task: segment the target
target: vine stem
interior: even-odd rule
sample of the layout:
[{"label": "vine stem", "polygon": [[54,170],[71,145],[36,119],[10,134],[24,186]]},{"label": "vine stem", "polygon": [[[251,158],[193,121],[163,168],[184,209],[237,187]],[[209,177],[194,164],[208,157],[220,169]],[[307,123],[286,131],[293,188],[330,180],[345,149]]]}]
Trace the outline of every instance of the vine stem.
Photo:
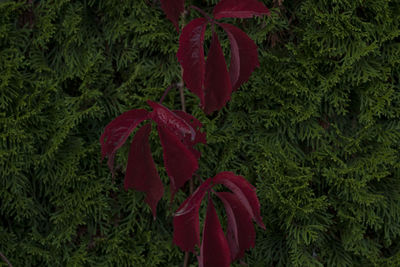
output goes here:
[{"label": "vine stem", "polygon": [[[180,93],[181,108],[183,112],[186,112],[186,107],[184,91],[185,83],[184,85],[183,74],[183,69],[181,65],[180,81],[177,85],[178,88]],[[189,263],[190,255],[188,251],[186,251],[184,256],[183,267],[188,267],[189,265]],[[188,12],[189,11],[185,10],[182,15],[181,19],[182,25],[182,31],[185,25],[185,18]],[[190,196],[193,192],[193,182],[191,178],[189,181],[189,188]]]},{"label": "vine stem", "polygon": [[6,257],[0,252],[0,256],[3,260],[3,261],[7,263],[9,267],[12,267],[12,265]]}]

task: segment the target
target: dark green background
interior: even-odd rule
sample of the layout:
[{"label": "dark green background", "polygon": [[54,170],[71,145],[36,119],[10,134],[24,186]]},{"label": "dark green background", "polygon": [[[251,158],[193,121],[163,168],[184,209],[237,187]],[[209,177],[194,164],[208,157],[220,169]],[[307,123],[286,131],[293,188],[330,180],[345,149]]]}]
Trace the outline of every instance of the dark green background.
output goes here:
[{"label": "dark green background", "polygon": [[[400,57],[400,0],[281,0],[264,2],[271,10],[271,16],[244,20],[225,19],[246,31],[257,42],[261,65],[246,84],[233,94],[226,108],[207,117],[198,107],[199,101],[193,94],[186,92],[188,110],[203,122],[207,132],[208,146],[198,146],[202,153],[198,174],[205,179],[221,171],[232,171],[245,177],[256,186],[267,231],[257,228],[256,247],[248,252],[244,260],[251,266],[400,266]],[[155,132],[151,137],[151,148],[168,193],[158,205],[158,217],[155,222],[141,192],[123,191],[123,178],[129,145],[124,146],[116,156],[117,173],[114,182],[105,162],[100,162],[99,136],[107,123],[127,109],[146,108],[146,99],[158,101],[168,85],[180,81],[180,69],[175,57],[179,36],[161,10],[159,0],[27,1],[2,1],[0,5],[0,251],[16,266],[180,266],[184,254],[172,244],[172,214],[187,194],[188,188],[178,194],[174,203],[169,203],[168,179],[162,164],[162,150]],[[180,109],[179,93],[172,89],[164,103],[171,109]],[[210,12],[217,1],[186,1]],[[226,36],[221,35],[223,48],[228,52],[230,47]],[[199,16],[192,11],[187,20]],[[193,267],[198,265],[192,256]]]}]

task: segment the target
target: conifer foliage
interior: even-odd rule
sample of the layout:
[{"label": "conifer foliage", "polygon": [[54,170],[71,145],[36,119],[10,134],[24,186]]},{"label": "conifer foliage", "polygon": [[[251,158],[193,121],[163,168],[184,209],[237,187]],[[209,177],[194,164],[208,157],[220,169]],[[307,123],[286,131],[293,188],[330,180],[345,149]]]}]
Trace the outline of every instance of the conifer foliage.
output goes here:
[{"label": "conifer foliage", "polygon": [[[214,9],[223,1],[211,0],[164,1],[158,0],[87,0],[81,1],[1,0],[0,9],[0,266],[7,266],[6,259],[14,266],[182,266],[186,254],[191,267],[216,261],[221,265],[230,263],[232,267],[251,266],[304,267],[400,266],[400,89],[399,85],[400,31],[400,2],[392,0],[258,0],[270,9],[270,16],[256,14],[250,18],[215,17]],[[206,114],[199,98],[192,89],[184,90],[186,112],[181,111],[181,87],[182,67],[176,57],[183,28],[196,19],[202,19],[206,25],[203,44],[205,70],[210,51],[214,29],[224,56],[226,69],[230,84],[240,69],[231,69],[235,44],[242,41],[219,25],[233,25],[247,35],[257,45],[258,65],[239,89],[232,88],[230,99],[223,108]],[[168,144],[176,144],[180,150],[189,150],[199,165],[193,176],[172,196],[171,180],[163,152],[172,149]],[[99,138],[112,120],[131,110],[146,117],[127,137],[124,143],[112,154],[118,143],[106,144],[106,160],[100,163],[102,152]],[[190,125],[196,134],[194,141],[190,129],[184,134],[157,121],[156,105],[160,105]],[[193,203],[188,228],[198,229],[185,239],[175,226],[188,210],[181,205],[186,202]],[[235,190],[222,181],[221,173],[230,177],[243,176],[250,186]],[[245,208],[256,191],[265,230],[257,222],[257,213]],[[179,17],[176,28],[162,8],[165,3],[182,5],[173,7]],[[111,154],[115,158],[111,173],[106,161]],[[246,58],[239,49],[240,66]],[[135,189],[124,190],[126,176],[130,177],[127,187]],[[223,257],[210,258],[210,250]],[[166,87],[173,88],[162,98]],[[245,198],[239,193],[249,188]],[[146,192],[153,185],[158,191]],[[191,181],[195,193],[190,194]],[[191,251],[192,246],[198,258]]]}]

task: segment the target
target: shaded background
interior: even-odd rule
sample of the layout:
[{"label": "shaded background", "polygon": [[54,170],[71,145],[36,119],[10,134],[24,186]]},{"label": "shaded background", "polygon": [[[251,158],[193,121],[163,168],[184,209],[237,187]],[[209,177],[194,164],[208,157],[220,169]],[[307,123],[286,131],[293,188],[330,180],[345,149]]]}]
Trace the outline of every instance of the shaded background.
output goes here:
[{"label": "shaded background", "polygon": [[[199,101],[192,93],[186,92],[188,110],[203,122],[207,132],[208,146],[199,145],[202,155],[198,174],[205,179],[221,171],[232,171],[245,177],[256,186],[267,231],[257,230],[256,247],[247,253],[245,260],[250,266],[400,266],[400,87],[399,83],[400,59],[399,0],[277,0],[264,2],[271,10],[271,16],[244,20],[225,19],[247,32],[259,47],[260,66],[247,83],[234,93],[226,108],[207,117],[198,107]],[[129,145],[125,145],[116,156],[117,174],[113,181],[105,162],[100,162],[99,137],[106,124],[124,111],[146,107],[146,99],[158,100],[169,85],[180,80],[180,69],[175,57],[179,36],[163,13],[158,0],[28,1],[1,1],[0,6],[0,251],[16,266],[180,266],[184,254],[172,243],[172,214],[187,194],[189,188],[178,194],[174,203],[169,203],[169,190],[158,206],[158,217],[155,222],[141,192],[123,191],[123,181]],[[165,185],[168,181],[162,162],[162,150],[154,132],[151,138],[151,150]],[[180,109],[179,91],[171,90],[164,103],[170,109]],[[210,13],[216,1],[187,1],[186,5],[195,4]],[[228,56],[229,46],[226,35],[221,42]],[[200,15],[192,11],[187,20]],[[192,257],[193,267],[198,265]]]}]

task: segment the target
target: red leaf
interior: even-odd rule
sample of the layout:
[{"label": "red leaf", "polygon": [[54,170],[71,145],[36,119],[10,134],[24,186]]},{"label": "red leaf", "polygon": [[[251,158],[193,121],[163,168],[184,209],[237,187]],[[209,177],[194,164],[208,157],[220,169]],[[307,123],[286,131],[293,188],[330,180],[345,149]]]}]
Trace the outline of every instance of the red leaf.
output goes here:
[{"label": "red leaf", "polygon": [[246,179],[241,176],[238,176],[231,172],[221,172],[212,179],[214,184],[222,184],[229,188],[236,196],[259,226],[265,229],[265,225],[263,224],[262,219],[260,213],[260,205],[256,193],[255,189]]},{"label": "red leaf", "polygon": [[240,86],[242,84],[248,80],[255,68],[259,66],[257,47],[255,43],[242,31],[238,28],[232,25],[224,23],[218,24],[225,30],[228,35],[230,41],[231,47],[231,59],[230,68],[229,72],[233,90],[237,90]]},{"label": "red leaf", "polygon": [[245,250],[255,246],[255,231],[251,219],[250,215],[235,194],[227,192],[220,192],[216,194],[222,201],[225,207],[227,215],[227,233],[226,233],[228,244],[230,248],[232,261],[242,258],[244,255]]},{"label": "red leaf", "polygon": [[160,126],[168,128],[172,132],[178,137],[183,140],[183,139],[187,138],[194,141],[196,137],[196,133],[192,126],[183,119],[173,112],[165,107],[155,102],[148,100],[147,103],[153,108],[153,112],[149,113],[149,117]]},{"label": "red leaf", "polygon": [[268,8],[262,3],[256,0],[222,0],[214,7],[213,14],[215,19],[219,19],[227,17],[236,18],[250,18],[254,16],[260,16],[265,14],[269,14]]},{"label": "red leaf", "polygon": [[230,266],[231,259],[230,250],[226,239],[213,204],[212,200],[210,198],[209,200],[206,217],[204,225],[203,232],[201,248],[200,254],[199,267],[221,267]]},{"label": "red leaf", "polygon": [[145,193],[146,195],[145,201],[151,208],[154,218],[156,217],[156,210],[157,204],[163,195],[164,190],[162,182],[157,172],[155,164],[152,157],[148,140],[149,134],[151,130],[151,124],[147,124],[138,130],[132,141],[128,158],[128,162],[124,182],[125,191],[131,188]]},{"label": "red leaf", "polygon": [[195,252],[195,245],[200,246],[199,216],[198,214],[201,202],[206,192],[210,187],[211,179],[208,179],[197,188],[195,192],[182,203],[174,215],[173,222],[174,229],[173,236],[173,242],[178,246],[184,251],[188,251]]},{"label": "red leaf", "polygon": [[198,18],[193,20],[183,28],[179,41],[179,48],[177,54],[178,59],[183,69],[183,78],[189,90],[199,97],[202,105],[204,105],[204,97],[203,88],[205,71],[204,48],[203,50],[204,37],[207,21],[205,18]]},{"label": "red leaf", "polygon": [[167,173],[170,178],[171,183],[171,187],[172,197],[178,189],[182,187],[187,180],[191,179],[194,172],[198,169],[198,165],[196,157],[192,153],[180,140],[180,139],[169,130],[165,127],[159,125],[157,128],[163,149],[164,163]]},{"label": "red leaf", "polygon": [[101,147],[102,153],[102,161],[106,155],[108,157],[108,166],[113,173],[113,166],[115,154],[118,149],[122,146],[130,134],[140,122],[145,121],[148,117],[148,111],[141,109],[137,109],[135,110],[131,110],[124,113],[119,116],[112,121],[106,126],[104,131],[100,138]]},{"label": "red leaf", "polygon": [[161,0],[161,6],[167,17],[174,25],[177,31],[179,32],[179,19],[184,10],[184,0]]},{"label": "red leaf", "polygon": [[196,134],[194,141],[187,137],[183,139],[183,142],[196,157],[198,159],[200,158],[201,154],[197,150],[193,148],[194,145],[200,143],[206,144],[206,133],[204,132],[199,132],[202,127],[202,126],[201,122],[193,116],[185,112],[179,110],[175,110],[174,113],[186,121],[194,130]]},{"label": "red leaf", "polygon": [[214,31],[212,38],[211,44],[207,58],[206,66],[205,83],[205,104],[204,109],[207,114],[209,114],[216,110],[220,109],[226,105],[230,98],[232,92],[232,88],[223,52],[221,47],[216,33]]}]

